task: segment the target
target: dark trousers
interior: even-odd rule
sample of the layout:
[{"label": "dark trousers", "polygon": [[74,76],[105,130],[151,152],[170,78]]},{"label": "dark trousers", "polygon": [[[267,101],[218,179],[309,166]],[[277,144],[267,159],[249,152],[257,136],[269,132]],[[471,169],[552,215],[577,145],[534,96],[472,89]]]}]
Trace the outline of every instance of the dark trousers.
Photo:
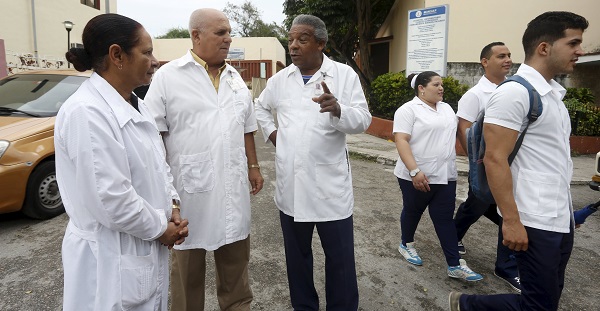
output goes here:
[{"label": "dark trousers", "polygon": [[280,212],[280,218],[283,234],[289,287],[292,306],[294,310],[319,310],[319,299],[314,285],[313,272],[312,238],[315,225],[319,235],[325,256],[326,292],[327,310],[350,310],[357,310],[359,298],[355,266],[353,231],[353,220],[352,216],[342,220],[323,222],[294,222],[294,218]]},{"label": "dark trousers", "polygon": [[439,184],[430,184],[430,192],[422,192],[415,189],[412,182],[398,178],[399,185],[402,192],[403,202],[403,207],[400,218],[402,239],[402,244],[413,242],[415,233],[419,222],[426,208],[429,207],[429,213],[446,259],[448,266],[458,266],[460,257],[458,250],[456,230],[453,218],[455,205],[456,191],[456,181],[449,181],[447,185]]},{"label": "dark trousers", "polygon": [[478,199],[471,190],[469,182],[468,198],[458,208],[455,218],[455,222],[458,240],[462,240],[470,226],[476,222],[481,216],[485,216],[500,227],[497,246],[497,254],[495,266],[495,271],[499,276],[513,278],[518,276],[517,266],[514,253],[501,243],[503,239],[500,225],[501,219],[497,212],[495,204],[487,204]]},{"label": "dark trousers", "polygon": [[559,301],[564,285],[565,270],[573,247],[573,229],[568,233],[558,233],[526,227],[529,242],[527,251],[515,252],[519,271],[522,295],[514,294],[490,295],[462,295],[460,299],[460,310],[464,311],[477,310],[540,310],[550,311],[558,309]]},{"label": "dark trousers", "polygon": [[495,204],[487,204],[477,199],[472,191],[469,182],[469,187],[467,199],[463,203],[459,205],[455,218],[456,227],[458,240],[462,240],[469,228],[473,224],[482,216],[486,217],[497,225],[500,223],[500,217],[497,212]]}]

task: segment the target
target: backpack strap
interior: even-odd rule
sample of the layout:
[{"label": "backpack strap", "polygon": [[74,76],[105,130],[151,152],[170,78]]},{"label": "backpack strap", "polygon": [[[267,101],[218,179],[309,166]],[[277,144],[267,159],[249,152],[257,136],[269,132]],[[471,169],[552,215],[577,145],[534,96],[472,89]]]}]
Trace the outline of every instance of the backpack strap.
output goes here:
[{"label": "backpack strap", "polygon": [[517,140],[514,148],[508,158],[509,165],[512,163],[517,153],[520,148],[526,133],[530,124],[536,121],[542,113],[543,107],[540,95],[530,83],[522,77],[518,75],[514,75],[501,83],[498,87],[503,84],[509,82],[513,81],[521,84],[527,89],[529,96],[530,107],[527,116],[528,120],[525,128]]}]

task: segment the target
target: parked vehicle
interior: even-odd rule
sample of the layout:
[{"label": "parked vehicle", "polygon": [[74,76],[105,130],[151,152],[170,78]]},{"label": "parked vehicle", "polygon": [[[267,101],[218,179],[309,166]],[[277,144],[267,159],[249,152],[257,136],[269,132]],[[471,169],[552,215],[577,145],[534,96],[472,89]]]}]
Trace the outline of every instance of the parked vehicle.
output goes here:
[{"label": "parked vehicle", "polygon": [[592,181],[589,184],[590,188],[594,189],[595,190],[600,191],[600,152],[598,152],[596,156],[594,174],[592,177]]},{"label": "parked vehicle", "polygon": [[63,104],[91,74],[91,72],[80,73],[74,70],[48,70],[44,71],[31,71],[11,75],[0,80],[0,213],[20,211],[31,218],[42,219],[50,218],[65,212],[56,179],[54,156],[54,129],[55,117]]}]

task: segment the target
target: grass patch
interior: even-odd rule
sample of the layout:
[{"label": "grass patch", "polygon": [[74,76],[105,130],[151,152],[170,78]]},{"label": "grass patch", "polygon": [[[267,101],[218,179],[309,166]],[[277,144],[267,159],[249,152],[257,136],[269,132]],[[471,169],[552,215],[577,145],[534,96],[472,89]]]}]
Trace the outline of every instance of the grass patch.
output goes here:
[{"label": "grass patch", "polygon": [[349,155],[351,159],[355,160],[359,160],[377,163],[377,156],[369,155],[364,154],[355,152],[353,151],[349,151]]}]

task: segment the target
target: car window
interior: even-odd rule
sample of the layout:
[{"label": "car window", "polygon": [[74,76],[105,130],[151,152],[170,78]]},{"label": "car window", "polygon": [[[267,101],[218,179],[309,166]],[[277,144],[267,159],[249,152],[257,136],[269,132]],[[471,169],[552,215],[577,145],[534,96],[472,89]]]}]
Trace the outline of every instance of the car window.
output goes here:
[{"label": "car window", "polygon": [[[62,105],[70,95],[72,95],[77,89],[87,78],[78,76],[31,74],[17,74],[0,81],[0,107],[4,107],[14,109],[44,117],[55,116]],[[10,114],[6,111],[0,113],[3,115]],[[17,112],[12,114],[18,115]]]}]

